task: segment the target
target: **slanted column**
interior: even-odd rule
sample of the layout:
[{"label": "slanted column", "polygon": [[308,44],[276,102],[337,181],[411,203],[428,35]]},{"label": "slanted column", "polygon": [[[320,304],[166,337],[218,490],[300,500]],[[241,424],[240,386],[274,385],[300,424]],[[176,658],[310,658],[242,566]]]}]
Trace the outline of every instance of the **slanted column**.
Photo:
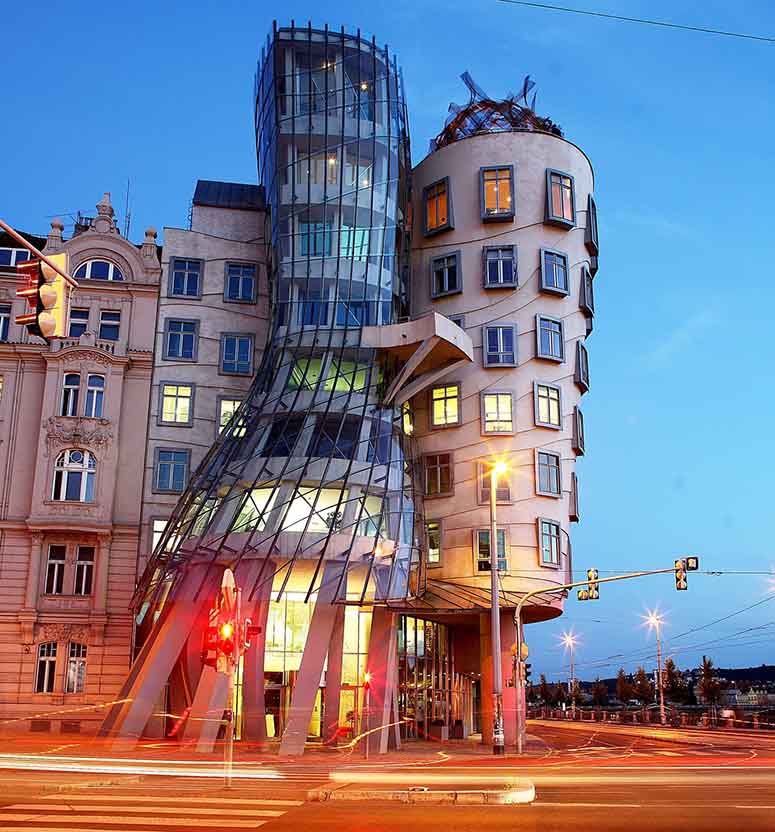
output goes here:
[{"label": "slanted column", "polygon": [[257,588],[252,620],[253,624],[261,628],[260,634],[255,638],[244,656],[242,735],[244,739],[257,742],[263,742],[267,740],[265,707],[264,666],[268,615],[270,604],[274,566],[267,563],[266,572],[267,577]]},{"label": "slanted column", "polygon": [[339,720],[342,672],[345,617],[345,608],[341,605],[337,607],[333,631],[330,641],[326,674],[326,685],[323,735],[328,743],[335,744],[339,728]]},{"label": "slanted column", "polygon": [[[397,654],[397,637],[396,628],[397,614],[383,607],[375,607],[373,612],[368,657],[367,669],[371,675],[369,702],[368,728],[371,733],[365,741],[369,742],[369,747],[377,753],[386,753],[391,745],[400,746],[400,734],[398,729],[397,686],[398,673]],[[361,730],[366,726],[362,721]]]}]

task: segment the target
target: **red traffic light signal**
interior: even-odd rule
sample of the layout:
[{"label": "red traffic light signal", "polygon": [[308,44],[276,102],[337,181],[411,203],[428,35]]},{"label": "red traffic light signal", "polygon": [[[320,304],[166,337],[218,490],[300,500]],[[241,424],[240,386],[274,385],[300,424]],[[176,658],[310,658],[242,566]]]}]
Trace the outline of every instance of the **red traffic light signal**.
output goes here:
[{"label": "red traffic light signal", "polygon": [[234,652],[235,646],[235,627],[232,621],[225,621],[220,624],[218,628],[218,640],[217,649],[222,653],[228,656]]}]

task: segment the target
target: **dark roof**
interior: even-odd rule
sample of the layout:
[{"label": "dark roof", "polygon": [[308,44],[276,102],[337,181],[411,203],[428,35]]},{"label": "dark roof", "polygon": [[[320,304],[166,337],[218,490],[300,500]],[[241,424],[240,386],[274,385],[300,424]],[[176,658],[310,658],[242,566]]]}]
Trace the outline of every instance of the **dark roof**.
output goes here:
[{"label": "dark roof", "polygon": [[[40,236],[21,231],[17,232],[25,239],[41,250],[46,245],[47,239],[45,236]],[[20,244],[4,231],[0,230],[0,247],[7,248],[21,248]]]},{"label": "dark roof", "polygon": [[266,207],[264,191],[263,187],[256,185],[205,180],[198,180],[193,200],[194,205],[245,210],[261,210]]}]

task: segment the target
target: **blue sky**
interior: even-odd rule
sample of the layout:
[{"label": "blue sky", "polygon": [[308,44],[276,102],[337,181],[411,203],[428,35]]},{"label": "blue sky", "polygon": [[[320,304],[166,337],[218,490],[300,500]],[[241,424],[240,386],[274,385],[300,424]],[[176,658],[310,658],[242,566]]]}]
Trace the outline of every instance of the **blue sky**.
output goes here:
[{"label": "blue sky", "polygon": [[[775,566],[771,537],[774,382],[772,357],[773,285],[773,80],[775,45],[606,21],[501,4],[491,0],[396,0],[386,3],[313,2],[196,3],[134,2],[126,4],[16,3],[4,11],[5,40],[0,55],[6,110],[0,141],[0,216],[24,230],[45,233],[52,216],[91,210],[104,190],[110,190],[121,219],[127,178],[132,182],[132,238],[141,239],[145,226],[184,226],[196,178],[256,181],[251,95],[255,60],[273,18],[362,28],[396,50],[405,73],[415,162],[442,125],[448,103],[466,97],[458,75],[466,69],[493,97],[507,94],[529,72],[538,83],[538,111],[555,119],[594,162],[601,231],[601,267],[596,279],[597,322],[590,344],[592,389],[585,402],[588,454],[579,464],[583,518],[574,535],[575,567],[596,566],[601,572],[662,567],[685,552],[700,555],[702,569],[763,572]],[[582,638],[576,655],[581,676],[612,675],[621,663],[630,670],[651,641],[639,623],[646,606],[659,606],[668,616],[667,639],[764,598],[769,582],[764,575],[691,575],[689,592],[676,593],[671,575],[602,587],[598,603],[569,602],[562,620],[527,629],[534,670],[556,678],[566,662],[556,637],[572,624]],[[774,36],[775,12],[769,0],[742,3],[591,0],[580,7]],[[720,665],[775,662],[774,626],[729,638],[730,634],[775,621],[775,601],[678,640],[671,647],[699,645],[674,654],[679,666],[695,665],[705,652]],[[593,661],[623,653],[597,669]]]}]

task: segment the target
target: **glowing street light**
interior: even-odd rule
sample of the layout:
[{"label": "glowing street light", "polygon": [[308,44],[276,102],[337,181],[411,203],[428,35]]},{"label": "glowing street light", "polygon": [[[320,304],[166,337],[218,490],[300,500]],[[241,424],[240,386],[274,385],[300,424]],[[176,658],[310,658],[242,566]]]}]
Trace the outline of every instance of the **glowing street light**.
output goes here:
[{"label": "glowing street light", "polygon": [[659,699],[660,717],[660,722],[663,726],[666,722],[662,669],[661,646],[661,626],[665,623],[665,619],[661,616],[658,610],[647,610],[647,614],[644,618],[644,623],[648,626],[649,630],[654,630],[656,634],[657,656],[658,671],[657,675]]},{"label": "glowing street light", "polygon": [[566,650],[570,651],[570,667],[569,690],[571,697],[571,712],[574,717],[576,703],[574,677],[574,657],[575,649],[579,641],[578,637],[572,630],[562,633],[561,642]]}]

